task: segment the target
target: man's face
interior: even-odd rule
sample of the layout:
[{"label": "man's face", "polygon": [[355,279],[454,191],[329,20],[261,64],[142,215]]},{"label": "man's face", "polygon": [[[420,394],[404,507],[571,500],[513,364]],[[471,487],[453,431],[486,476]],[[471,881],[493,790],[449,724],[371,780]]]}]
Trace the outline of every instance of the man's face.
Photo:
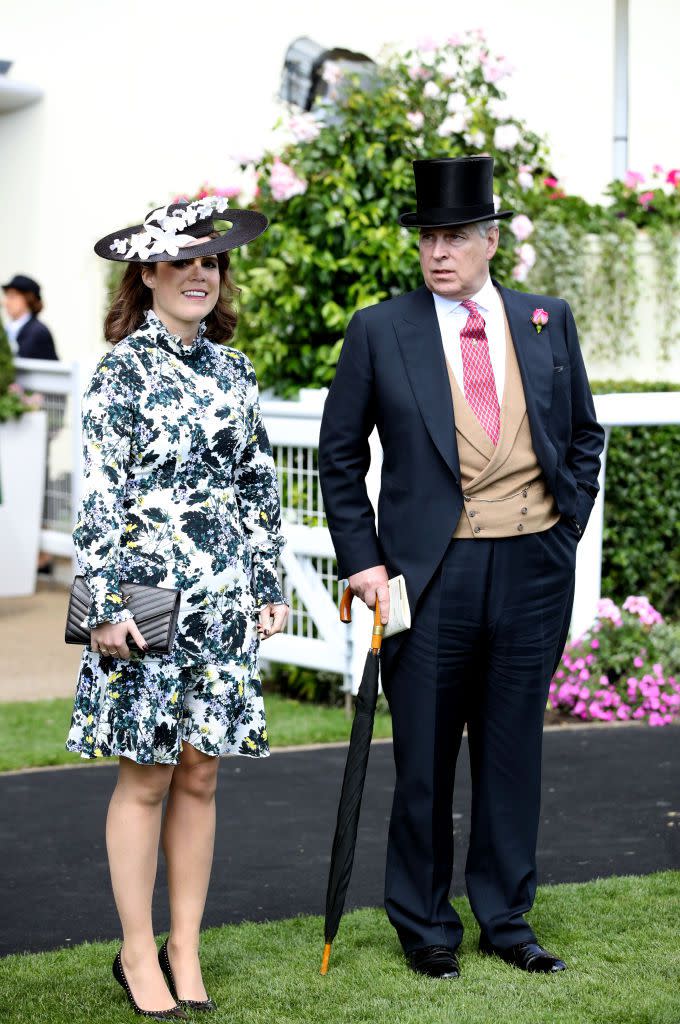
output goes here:
[{"label": "man's face", "polygon": [[461,301],[471,297],[481,289],[489,275],[488,264],[498,248],[499,232],[497,227],[487,226],[483,236],[477,224],[436,228],[421,228],[419,243],[420,262],[426,286],[433,292],[450,299]]}]

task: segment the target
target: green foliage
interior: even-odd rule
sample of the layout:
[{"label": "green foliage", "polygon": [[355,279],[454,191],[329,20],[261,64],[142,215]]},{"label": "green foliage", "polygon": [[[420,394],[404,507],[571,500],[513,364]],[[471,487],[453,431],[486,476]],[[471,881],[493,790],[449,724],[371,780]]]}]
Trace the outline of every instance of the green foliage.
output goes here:
[{"label": "green foliage", "polygon": [[[602,593],[621,603],[629,594],[644,594],[665,617],[680,618],[680,521],[677,511],[680,506],[680,462],[678,458],[680,426],[641,426],[637,427],[619,427],[612,430],[607,459],[602,577]],[[680,384],[632,381],[592,381],[593,393],[664,391],[680,391]]]},{"label": "green foliage", "polygon": [[15,379],[15,371],[12,353],[6,331],[0,319],[0,396],[4,396],[9,386]]}]

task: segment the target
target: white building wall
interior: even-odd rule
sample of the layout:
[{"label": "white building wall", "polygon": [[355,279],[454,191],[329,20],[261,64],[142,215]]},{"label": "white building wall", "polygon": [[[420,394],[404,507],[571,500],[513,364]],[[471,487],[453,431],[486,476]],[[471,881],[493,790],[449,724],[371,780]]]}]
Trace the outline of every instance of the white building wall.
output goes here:
[{"label": "white building wall", "polygon": [[[45,98],[36,106],[0,117],[0,280],[20,271],[36,277],[43,285],[46,304],[44,318],[53,330],[62,358],[93,355],[100,343],[105,265],[91,251],[98,236],[141,218],[153,202],[166,202],[174,192],[192,191],[204,180],[220,185],[229,156],[262,149],[276,115],[276,99],[285,50],[297,36],[307,35],[327,46],[342,46],[376,56],[385,42],[412,44],[429,35],[439,38],[469,28],[484,27],[493,51],[504,53],[518,69],[507,88],[518,115],[551,140],[555,171],[568,189],[595,200],[612,175],[613,0],[572,0],[558,12],[543,0],[486,0],[472,4],[460,0],[411,2],[347,0],[341,5],[266,0],[243,6],[204,0],[199,6],[170,0],[0,0],[0,57],[14,60],[11,77],[41,86]],[[631,0],[631,75],[630,166],[646,172],[656,161],[665,166],[680,166],[680,130],[668,104],[680,94],[680,63],[676,55],[680,10],[675,0]]]}]

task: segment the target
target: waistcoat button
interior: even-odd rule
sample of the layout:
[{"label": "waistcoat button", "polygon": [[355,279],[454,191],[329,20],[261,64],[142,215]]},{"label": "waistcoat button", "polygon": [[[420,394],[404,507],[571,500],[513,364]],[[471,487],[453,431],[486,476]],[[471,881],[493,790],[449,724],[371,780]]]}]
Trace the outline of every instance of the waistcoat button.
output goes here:
[{"label": "waistcoat button", "polygon": [[517,525],[517,530],[521,532],[524,528],[522,523],[521,523]]},{"label": "waistcoat button", "polygon": [[471,517],[473,517],[476,515],[476,511],[475,510],[471,510],[469,513],[470,518]]},{"label": "waistcoat button", "polygon": [[527,507],[522,507],[521,510],[521,514],[526,515],[528,511]]},{"label": "waistcoat button", "polygon": [[525,499],[528,495],[528,491],[527,489],[523,489],[522,494],[522,495]]},{"label": "waistcoat button", "polygon": [[481,532],[481,528],[480,526],[476,526],[475,528],[474,526],[474,533],[478,533]]}]

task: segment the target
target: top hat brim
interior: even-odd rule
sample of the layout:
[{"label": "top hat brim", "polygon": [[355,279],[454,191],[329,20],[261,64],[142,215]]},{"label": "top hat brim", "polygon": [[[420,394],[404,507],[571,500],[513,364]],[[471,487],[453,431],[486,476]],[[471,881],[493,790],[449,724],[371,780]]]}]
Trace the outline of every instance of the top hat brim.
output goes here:
[{"label": "top hat brim", "polygon": [[416,211],[403,214],[399,216],[399,224],[405,227],[438,227],[461,226],[468,224],[492,220],[503,220],[513,216],[515,212],[511,210],[481,213],[478,211],[472,214],[454,210],[445,210],[429,213],[425,211]]},{"label": "top hat brim", "polygon": [[265,215],[257,211],[234,209],[230,208],[219,214],[214,214],[214,220],[230,223],[231,227],[208,241],[194,246],[186,246],[179,249],[176,255],[162,253],[151,255],[143,259],[137,255],[129,258],[111,248],[116,239],[128,239],[133,235],[144,230],[144,225],[137,225],[114,232],[103,237],[94,246],[95,253],[104,259],[126,263],[146,263],[182,261],[213,255],[239,247],[252,241],[264,232],[269,224]]}]

